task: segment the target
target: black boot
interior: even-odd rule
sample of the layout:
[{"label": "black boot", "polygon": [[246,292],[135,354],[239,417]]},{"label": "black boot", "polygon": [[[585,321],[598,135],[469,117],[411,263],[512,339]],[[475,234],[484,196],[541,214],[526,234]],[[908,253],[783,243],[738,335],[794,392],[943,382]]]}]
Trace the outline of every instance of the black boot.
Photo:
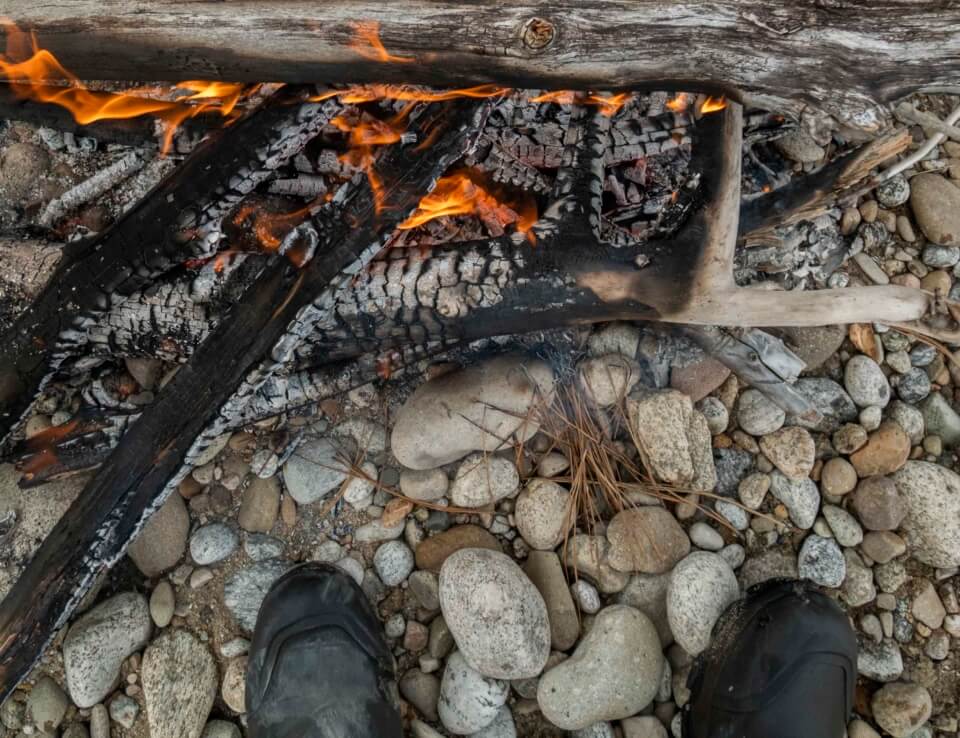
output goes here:
[{"label": "black boot", "polygon": [[349,576],[334,567],[318,564],[307,564],[289,571],[272,586],[260,609],[251,647],[246,683],[246,703],[250,738],[402,738],[401,721],[391,696],[395,676],[393,658],[383,636],[379,619],[363,592]]},{"label": "black boot", "polygon": [[833,601],[806,582],[780,580],[757,585],[725,612],[715,628],[711,647],[698,658],[687,682],[692,694],[683,714],[683,738],[842,738],[852,709],[857,670],[857,643],[846,615]]}]

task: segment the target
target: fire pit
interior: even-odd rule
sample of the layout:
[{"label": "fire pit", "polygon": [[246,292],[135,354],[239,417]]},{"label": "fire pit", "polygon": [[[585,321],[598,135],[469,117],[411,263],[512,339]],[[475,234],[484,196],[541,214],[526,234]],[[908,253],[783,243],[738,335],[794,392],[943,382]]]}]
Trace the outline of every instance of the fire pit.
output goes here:
[{"label": "fire pit", "polygon": [[[789,230],[897,174],[875,169],[907,149],[911,138],[901,130],[846,148],[828,166],[795,176],[765,158],[773,142],[801,129],[790,88],[810,81],[809,65],[798,59],[798,81],[773,94],[784,75],[763,75],[732,51],[718,60],[727,80],[762,93],[751,97],[712,82],[689,84],[697,59],[625,91],[616,64],[584,24],[586,53],[607,59],[592,72],[543,72],[531,89],[530,59],[550,48],[575,49],[574,27],[537,17],[516,26],[527,57],[512,67],[505,55],[483,76],[473,70],[482,39],[458,68],[426,73],[423,61],[382,40],[377,23],[351,23],[345,45],[361,60],[356,84],[318,85],[297,80],[343,78],[328,58],[277,64],[290,85],[188,82],[118,91],[116,85],[83,86],[54,56],[11,28],[0,72],[11,82],[0,90],[0,115],[42,122],[73,137],[152,145],[177,166],[109,228],[93,233],[76,218],[77,209],[119,185],[145,165],[144,148],[133,148],[37,210],[6,208],[4,229],[71,238],[46,286],[5,333],[0,362],[0,404],[4,445],[32,485],[86,468],[100,467],[80,497],[49,536],[6,599],[0,616],[0,702],[17,685],[104,569],[120,559],[131,539],[181,480],[236,428],[325,400],[477,339],[625,319],[673,324],[789,412],[816,423],[820,411],[791,387],[803,365],[781,342],[758,327],[882,322],[937,339],[956,338],[955,305],[943,295],[903,286],[842,287],[830,281],[828,264],[845,256],[825,239],[808,250],[807,290],[773,291],[756,287],[778,269]],[[141,357],[182,365],[152,398],[136,397],[104,368]],[[83,407],[68,421],[24,439],[24,426],[35,402],[50,392],[73,393]],[[876,71],[866,62],[840,102],[817,100],[826,109],[859,104],[844,125],[876,123],[863,103]],[[95,69],[75,41],[53,28],[64,19],[27,18],[85,78]],[[209,52],[218,76],[269,76],[267,68],[220,50]],[[744,11],[741,16],[773,41],[800,31],[785,8],[767,20]],[[145,46],[131,66],[103,67],[109,77],[126,70],[163,77],[162,59]],[[156,28],[128,28],[125,15],[104,47]],[[191,24],[171,39],[170,51],[191,48]],[[608,88],[577,91],[541,89],[545,83]],[[649,21],[647,9],[622,9],[634,24]],[[459,89],[412,85],[436,81],[472,83]],[[403,36],[419,22],[413,17],[394,33]],[[430,26],[432,35],[451,23],[445,16]],[[504,84],[471,84],[494,76]]]}]

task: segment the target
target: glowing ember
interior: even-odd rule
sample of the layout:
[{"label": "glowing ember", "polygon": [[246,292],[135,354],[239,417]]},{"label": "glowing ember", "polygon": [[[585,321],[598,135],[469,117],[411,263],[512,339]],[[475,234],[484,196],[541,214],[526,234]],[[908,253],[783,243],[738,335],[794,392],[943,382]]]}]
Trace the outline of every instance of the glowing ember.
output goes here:
[{"label": "glowing ember", "polygon": [[706,114],[723,110],[728,106],[724,96],[716,98],[708,96],[701,106],[700,111],[701,114]]},{"label": "glowing ember", "polygon": [[[245,225],[256,238],[263,250],[270,252],[279,251],[284,239],[290,232],[313,214],[315,210],[328,197],[324,195],[300,208],[290,212],[277,212],[266,209],[261,202],[244,202],[237,210],[232,219],[234,225]],[[218,254],[217,259],[223,256],[225,260],[215,262],[214,269],[219,273],[229,261],[230,252],[225,251]]]},{"label": "glowing ember", "polygon": [[405,122],[410,109],[408,108],[387,121],[371,118],[352,125],[343,116],[336,116],[330,123],[349,135],[350,149],[340,157],[341,161],[365,172],[374,197],[375,209],[378,214],[382,211],[385,194],[381,181],[375,170],[375,158],[373,146],[391,144],[399,141],[405,128]]},{"label": "glowing ember", "polygon": [[501,227],[511,223],[532,242],[534,238],[532,228],[537,219],[536,205],[531,201],[520,204],[506,204],[499,199],[482,183],[464,172],[456,172],[440,179],[432,192],[421,200],[416,211],[397,227],[401,230],[410,230],[440,217],[475,214],[483,220],[491,219],[497,222]]},{"label": "glowing ember", "polygon": [[[162,152],[168,151],[177,127],[185,120],[209,111],[213,111],[230,118],[237,103],[252,91],[244,84],[218,82],[190,81],[180,83],[175,87],[192,93],[176,101],[150,99],[133,95],[89,90],[49,52],[38,48],[35,37],[22,32],[11,22],[3,22],[7,43],[7,53],[0,56],[0,76],[9,80],[11,88],[18,97],[59,105],[68,110],[79,124],[85,125],[101,120],[134,118],[144,115],[152,115],[163,121],[165,128]],[[67,82],[69,86],[50,86],[50,81]]]},{"label": "glowing ember", "polygon": [[375,21],[363,21],[352,23],[356,35],[349,43],[350,48],[359,55],[369,60],[390,63],[409,63],[415,61],[412,57],[405,57],[393,55],[388,52],[381,41],[379,33],[380,23]]},{"label": "glowing ember", "polygon": [[673,112],[678,113],[684,112],[689,106],[691,101],[690,96],[686,93],[679,93],[678,95],[667,102],[666,107]]}]

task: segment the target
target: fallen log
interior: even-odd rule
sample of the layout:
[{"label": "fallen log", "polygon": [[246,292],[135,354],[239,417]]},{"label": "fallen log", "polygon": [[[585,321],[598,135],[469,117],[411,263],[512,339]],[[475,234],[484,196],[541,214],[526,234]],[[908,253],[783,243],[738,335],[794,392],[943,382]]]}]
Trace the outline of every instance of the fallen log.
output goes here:
[{"label": "fallen log", "polygon": [[[0,13],[32,33],[80,78],[148,80],[185,78],[299,82],[326,81],[419,83],[437,86],[457,86],[491,82],[526,88],[617,89],[700,89],[763,99],[766,107],[783,112],[810,104],[860,127],[876,126],[875,106],[923,88],[960,83],[960,11],[954,3],[899,0],[773,4],[759,0],[722,0],[693,7],[669,0],[638,3],[621,0],[505,4],[491,0],[472,2],[402,0],[394,3],[289,1],[254,3],[172,0],[159,6],[134,0],[75,0],[69,3],[25,3],[20,0],[0,0]],[[370,43],[377,31],[385,49]]]},{"label": "fallen log", "polygon": [[342,189],[335,200],[342,210],[334,228],[321,240],[311,226],[301,232],[313,248],[306,251],[312,258],[299,270],[281,256],[274,256],[224,320],[120,441],[119,445],[43,543],[0,607],[0,703],[27,674],[60,627],[64,625],[97,576],[121,557],[131,539],[187,472],[190,465],[224,429],[227,419],[238,403],[245,403],[278,369],[332,299],[332,288],[359,271],[380,249],[394,228],[412,211],[446,168],[464,153],[478,130],[486,103],[471,101],[425,107],[411,122],[417,132],[432,132],[434,144],[424,151],[397,143],[377,161],[377,176],[384,188],[375,194],[362,178]]},{"label": "fallen log", "polygon": [[237,124],[206,139],[188,159],[114,225],[92,241],[69,245],[50,282],[4,335],[0,351],[0,444],[4,443],[30,403],[65,356],[62,346],[75,347],[85,342],[85,329],[116,300],[138,289],[191,257],[210,256],[220,243],[222,218],[244,197],[310,140],[340,107],[334,98],[320,103],[303,102],[304,92],[285,88]]}]

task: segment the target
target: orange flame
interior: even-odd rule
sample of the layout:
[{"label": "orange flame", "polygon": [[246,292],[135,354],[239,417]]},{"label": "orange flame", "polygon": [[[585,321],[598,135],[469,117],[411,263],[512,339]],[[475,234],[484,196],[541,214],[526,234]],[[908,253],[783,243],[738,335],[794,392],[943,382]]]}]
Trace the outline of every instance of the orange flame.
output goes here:
[{"label": "orange flame", "polygon": [[[175,131],[185,120],[209,111],[215,111],[225,117],[230,117],[239,101],[249,93],[246,85],[234,83],[190,81],[180,83],[176,87],[193,93],[177,101],[158,100],[131,95],[89,90],[48,51],[39,48],[33,35],[22,32],[12,22],[2,22],[7,38],[7,53],[0,56],[0,77],[6,78],[15,94],[20,97],[58,105],[68,110],[79,124],[85,125],[101,120],[134,118],[144,115],[152,115],[163,121],[165,128],[162,147],[163,154],[169,151]],[[45,83],[52,81],[67,82],[69,86],[52,86]]]},{"label": "orange flame", "polygon": [[385,194],[381,180],[375,170],[375,158],[373,146],[391,144],[400,140],[403,130],[402,126],[409,112],[409,107],[387,121],[371,118],[353,125],[342,116],[338,116],[331,120],[331,124],[349,135],[350,148],[345,154],[341,155],[340,160],[365,172],[374,197],[375,209],[378,214],[382,211]]},{"label": "orange flame", "polygon": [[702,104],[700,110],[701,115],[720,111],[726,108],[727,104],[726,100],[723,96],[716,98],[709,96]]},{"label": "orange flame", "polygon": [[562,104],[572,104],[576,102],[583,104],[600,106],[602,115],[610,117],[615,114],[633,97],[632,93],[621,93],[605,96],[594,93],[590,93],[578,99],[577,92],[570,90],[560,90],[547,92],[531,98],[531,102],[539,103],[544,102]]},{"label": "orange flame", "polygon": [[380,23],[376,21],[362,21],[352,23],[355,33],[348,46],[360,56],[373,61],[392,63],[409,63],[416,60],[411,57],[405,57],[393,55],[388,52],[380,39]]},{"label": "orange flame", "polygon": [[665,104],[668,109],[676,113],[684,112],[689,107],[690,101],[690,96],[686,93],[679,93],[678,95],[670,100]]},{"label": "orange flame", "polygon": [[464,172],[456,172],[441,178],[431,193],[422,198],[416,211],[398,226],[399,230],[410,230],[440,217],[473,214],[495,219],[501,226],[511,223],[532,242],[534,238],[532,228],[537,219],[536,207],[532,200],[516,204],[506,204],[499,199],[479,181]]}]

